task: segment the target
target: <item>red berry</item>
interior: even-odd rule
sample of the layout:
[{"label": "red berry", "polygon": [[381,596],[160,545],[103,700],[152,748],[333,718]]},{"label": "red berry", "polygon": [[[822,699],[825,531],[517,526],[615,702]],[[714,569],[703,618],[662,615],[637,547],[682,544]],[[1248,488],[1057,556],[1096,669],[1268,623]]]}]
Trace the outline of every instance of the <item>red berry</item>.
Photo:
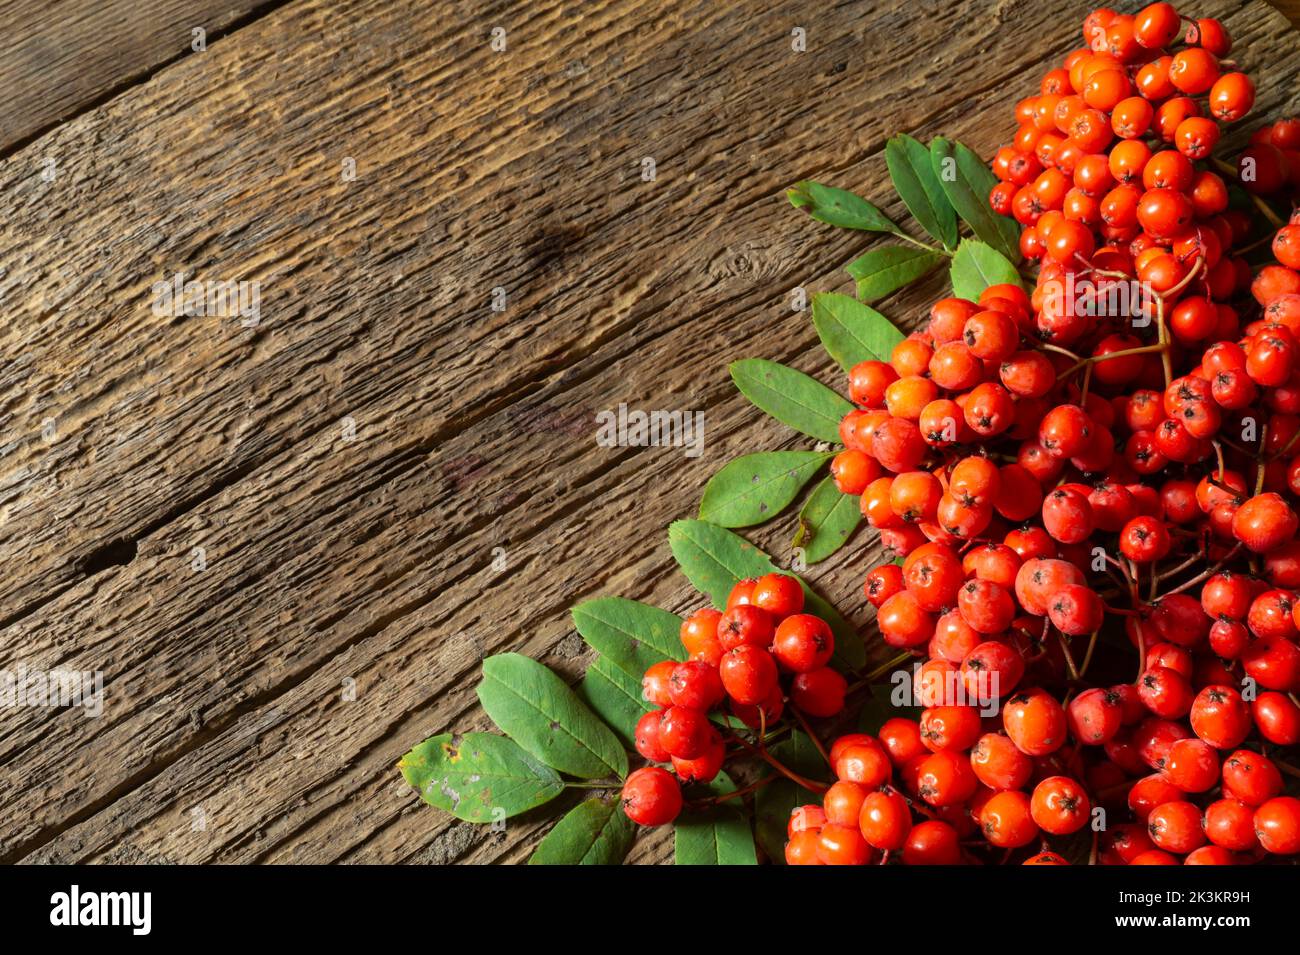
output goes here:
[{"label": "red berry", "polygon": [[682,796],[679,783],[670,773],[660,767],[645,767],[629,774],[622,789],[622,804],[624,812],[628,818],[639,825],[656,826],[667,824],[676,818],[682,808]]},{"label": "red berry", "polygon": [[751,645],[741,645],[724,653],[719,666],[719,675],[724,688],[729,696],[738,703],[752,705],[763,703],[776,685],[778,675],[777,666],[772,656],[767,650]]},{"label": "red berry", "polygon": [[816,717],[828,717],[834,715],[843,709],[847,683],[842,675],[828,667],[799,673],[791,683],[790,696],[791,703],[803,712]]},{"label": "red berry", "polygon": [[761,577],[756,581],[751,598],[754,605],[766,611],[779,621],[802,611],[804,606],[804,594],[802,586],[797,579],[789,575],[777,573],[770,573]]},{"label": "red berry", "polygon": [[778,663],[786,670],[798,673],[804,673],[826,666],[832,656],[834,644],[831,628],[821,618],[806,614],[795,614],[784,619],[776,630],[772,651]]},{"label": "red berry", "polygon": [[670,756],[686,759],[694,759],[703,755],[712,741],[713,727],[704,711],[678,706],[671,706],[662,713],[659,732],[659,744]]}]

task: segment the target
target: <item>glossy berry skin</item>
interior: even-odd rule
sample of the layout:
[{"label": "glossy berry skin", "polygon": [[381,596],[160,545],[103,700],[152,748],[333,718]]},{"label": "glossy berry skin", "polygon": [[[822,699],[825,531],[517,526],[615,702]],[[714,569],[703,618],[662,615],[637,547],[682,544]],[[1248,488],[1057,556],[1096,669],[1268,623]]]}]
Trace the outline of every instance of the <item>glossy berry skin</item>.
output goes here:
[{"label": "glossy berry skin", "polygon": [[1213,685],[1204,688],[1198,693],[1191,708],[1190,720],[1193,731],[1203,740],[1218,749],[1231,749],[1237,746],[1246,738],[1252,727],[1250,710],[1238,691],[1229,686]]},{"label": "glossy berry skin", "polygon": [[781,668],[791,672],[804,673],[824,667],[829,663],[834,649],[833,635],[828,624],[818,617],[801,613],[786,617],[777,627],[772,648],[772,652]]},{"label": "glossy berry skin", "polygon": [[856,825],[864,801],[870,792],[866,787],[854,782],[841,780],[833,784],[823,796],[823,807],[826,820],[832,823],[842,825]]},{"label": "glossy berry skin", "polygon": [[868,793],[862,803],[858,820],[859,828],[865,840],[874,848],[884,851],[892,851],[904,848],[911,828],[911,812],[905,799],[898,793],[891,790]]},{"label": "glossy berry skin", "polygon": [[717,635],[720,646],[724,652],[743,645],[765,649],[771,645],[775,632],[775,624],[771,614],[755,605],[747,603],[728,609],[718,620]]},{"label": "glossy berry skin", "polygon": [[686,759],[694,759],[703,755],[712,741],[713,728],[706,714],[702,711],[679,706],[670,706],[661,716],[659,732],[659,744],[670,756]]},{"label": "glossy berry skin", "polygon": [[672,756],[671,763],[680,781],[704,784],[712,781],[720,771],[727,755],[725,744],[719,732],[714,728],[709,736],[709,741],[703,753],[694,759],[684,759]]},{"label": "glossy berry skin", "polygon": [[1127,799],[1128,806],[1138,821],[1145,823],[1150,813],[1160,805],[1180,799],[1183,794],[1179,789],[1161,775],[1158,774],[1140,778],[1130,789]]},{"label": "glossy berry skin", "polygon": [[792,615],[801,613],[804,606],[804,593],[801,584],[792,576],[776,573],[771,573],[758,578],[754,586],[751,599],[755,605],[771,614],[774,619],[780,621]]},{"label": "glossy berry skin", "polygon": [[677,664],[672,661],[661,661],[648,668],[642,679],[642,693],[645,700],[658,706],[666,707],[671,705],[670,679]]},{"label": "glossy berry skin", "polygon": [[1185,854],[1205,845],[1206,839],[1201,822],[1201,813],[1198,807],[1187,801],[1178,800],[1165,803],[1153,809],[1148,817],[1148,832],[1158,848],[1174,853]]},{"label": "glossy berry skin", "polygon": [[1161,559],[1167,555],[1172,545],[1171,539],[1167,528],[1163,521],[1148,515],[1132,518],[1122,529],[1120,535],[1120,548],[1123,555],[1140,564],[1152,563]]},{"label": "glossy berry skin", "polygon": [[1167,778],[1183,792],[1196,793],[1208,791],[1219,782],[1220,765],[1218,754],[1210,744],[1200,739],[1183,739],[1174,742],[1169,749],[1163,770]]},{"label": "glossy berry skin", "polygon": [[980,830],[991,845],[1001,848],[1017,848],[1028,844],[1037,838],[1039,830],[1031,814],[1030,799],[1025,793],[1015,790],[1006,790],[994,794],[984,803],[979,812]]},{"label": "glossy berry skin", "polygon": [[904,865],[956,865],[962,861],[959,835],[949,823],[937,820],[925,820],[913,826],[908,835],[903,850]]},{"label": "glossy berry skin", "polygon": [[1031,756],[1044,756],[1057,750],[1065,743],[1068,733],[1065,711],[1054,697],[1041,689],[1033,689],[1019,692],[1007,700],[1003,708],[1003,723],[1008,736],[1021,751]]},{"label": "glossy berry skin", "polygon": [[791,838],[801,831],[818,830],[829,821],[822,806],[811,803],[796,807],[792,810],[787,825],[787,837]]},{"label": "glossy berry skin", "polygon": [[1194,696],[1190,681],[1180,673],[1163,666],[1155,666],[1147,669],[1142,675],[1138,683],[1139,696],[1146,707],[1157,716],[1167,719],[1177,719],[1187,714],[1192,706]]},{"label": "glossy berry skin", "polygon": [[716,668],[702,661],[689,661],[677,664],[669,678],[669,691],[672,705],[707,711],[724,701],[725,692]]},{"label": "glossy berry skin", "polygon": [[1253,720],[1261,735],[1268,741],[1279,745],[1290,746],[1300,743],[1300,708],[1285,694],[1272,690],[1259,693],[1251,707]]},{"label": "glossy berry skin", "polygon": [[724,654],[719,666],[719,675],[726,693],[737,703],[755,705],[764,702],[776,685],[779,672],[776,663],[769,651],[750,645],[740,645]]},{"label": "glossy berry skin", "polygon": [[723,651],[717,636],[718,622],[722,615],[719,611],[709,608],[703,608],[690,615],[682,624],[680,631],[680,640],[690,659],[703,661],[713,667],[717,666]]},{"label": "glossy berry skin", "polygon": [[979,710],[975,706],[957,705],[943,705],[926,708],[921,714],[920,729],[923,742],[927,749],[934,751],[944,750],[965,751],[974,745],[980,734],[981,722]]},{"label": "glossy berry skin", "polygon": [[790,700],[795,707],[811,716],[828,718],[843,710],[847,684],[843,676],[828,666],[798,674],[791,683]]},{"label": "glossy berry skin", "polygon": [[876,789],[889,779],[893,768],[888,757],[878,744],[855,743],[848,746],[833,757],[834,763],[833,767],[839,780],[859,784],[866,790]]},{"label": "glossy berry skin", "polygon": [[1254,825],[1255,808],[1230,797],[1214,801],[1207,806],[1204,815],[1204,830],[1211,843],[1233,851],[1246,852],[1259,847]]},{"label": "glossy berry skin", "polygon": [[818,856],[817,851],[820,844],[820,826],[819,828],[802,830],[792,835],[785,848],[785,858],[787,865],[819,865],[823,864]]},{"label": "glossy berry skin", "polygon": [[979,781],[992,790],[1021,789],[1029,780],[1033,771],[1033,761],[1012,742],[1009,737],[999,733],[988,733],[980,738],[970,752],[971,766]]},{"label": "glossy berry skin", "polygon": [[1232,531],[1234,536],[1254,553],[1267,553],[1292,540],[1300,526],[1300,518],[1279,494],[1269,492],[1250,498],[1238,508],[1232,519]]},{"label": "glossy berry skin", "polygon": [[957,607],[963,619],[976,631],[983,634],[997,634],[1003,632],[1010,624],[1015,615],[1015,607],[1011,594],[999,585],[987,580],[971,579],[961,586],[957,595]]},{"label": "glossy berry skin", "polygon": [[1082,828],[1088,821],[1091,808],[1089,799],[1083,787],[1075,780],[1066,776],[1053,776],[1039,782],[1032,793],[1031,811],[1034,822],[1047,833],[1058,835],[1069,834]]},{"label": "glossy berry skin", "polygon": [[1054,625],[1066,635],[1081,635],[1093,633],[1099,629],[1104,619],[1104,608],[1100,597],[1089,587],[1077,584],[1070,584],[1062,588],[1053,595],[1048,604],[1048,615]]},{"label": "glossy berry skin", "polygon": [[1100,746],[1111,740],[1122,729],[1123,709],[1119,695],[1109,688],[1094,687],[1083,691],[1072,699],[1067,709],[1067,719],[1071,733],[1076,740],[1085,745]]},{"label": "glossy berry skin", "polygon": [[680,786],[676,778],[660,767],[645,767],[629,774],[622,790],[622,804],[625,815],[636,824],[650,827],[668,824],[678,816],[682,807],[682,796]]},{"label": "glossy berry skin", "polygon": [[948,751],[939,751],[925,758],[919,765],[917,775],[918,793],[923,800],[933,806],[949,806],[964,802],[973,795],[979,782],[965,754]]},{"label": "glossy berry skin", "polygon": [[1267,852],[1278,855],[1292,855],[1300,853],[1300,799],[1288,796],[1280,796],[1268,800],[1255,811],[1254,820],[1255,832],[1260,844]]},{"label": "glossy berry skin", "polygon": [[825,865],[867,865],[873,854],[870,846],[862,836],[857,826],[828,824],[820,830],[817,852],[818,859]]},{"label": "glossy berry skin", "polygon": [[637,722],[634,733],[635,748],[642,757],[651,762],[668,763],[671,758],[670,754],[663,748],[659,741],[660,722],[663,710],[654,710],[644,714]]},{"label": "glossy berry skin", "polygon": [[1249,750],[1237,750],[1223,761],[1222,772],[1223,791],[1225,796],[1230,796],[1252,807],[1257,807],[1282,792],[1283,782],[1279,769],[1268,758]]},{"label": "glossy berry skin", "polygon": [[864,592],[869,602],[877,609],[887,600],[904,589],[904,582],[902,568],[895,564],[890,563],[874,568],[868,572],[864,585]]}]

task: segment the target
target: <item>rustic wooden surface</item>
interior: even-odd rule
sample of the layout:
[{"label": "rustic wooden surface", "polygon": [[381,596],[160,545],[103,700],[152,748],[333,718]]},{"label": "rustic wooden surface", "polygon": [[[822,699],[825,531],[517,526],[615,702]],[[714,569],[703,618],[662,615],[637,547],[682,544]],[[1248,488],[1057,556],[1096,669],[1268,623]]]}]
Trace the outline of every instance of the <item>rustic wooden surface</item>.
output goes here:
[{"label": "rustic wooden surface", "polygon": [[[0,710],[0,860],[41,862],[519,862],[551,818],[545,811],[514,819],[503,834],[457,822],[420,803],[393,767],[409,746],[437,732],[487,728],[473,694],[480,656],[508,649],[534,655],[576,680],[587,658],[565,612],[575,601],[612,592],[683,611],[699,603],[673,568],[664,528],[694,510],[706,478],[738,452],[805,445],[749,407],[728,383],[726,362],[749,355],[776,358],[838,383],[792,290],[849,289],[840,266],[873,240],[821,227],[787,207],[782,187],[808,176],[887,198],[882,146],[894,131],[957,136],[986,154],[1011,131],[1010,108],[1075,43],[1082,5],[922,2],[892,4],[538,3],[303,0],[267,5],[174,0],[127,57],[87,62],[59,55],[59,11],[95,5],[0,3],[0,78],[30,87],[0,111],[0,302],[5,306],[0,373],[0,667],[102,669],[108,694],[102,719],[44,708]],[[1197,10],[1226,18],[1245,66],[1261,78],[1260,114],[1296,112],[1300,48],[1282,16],[1264,4],[1206,0]],[[620,404],[705,412],[705,454],[687,459],[679,448],[599,448],[593,416]],[[261,281],[261,324],[245,329],[236,317],[155,318],[150,286],[179,270],[201,279]],[[870,559],[861,540],[809,574],[821,589],[866,624],[857,584]],[[912,326],[942,286],[938,277],[881,305],[901,326]],[[231,27],[202,54],[181,52],[196,16]],[[632,859],[661,862],[672,854],[662,834],[640,839]],[[789,520],[755,536],[776,555],[788,555]],[[10,45],[8,17],[26,13],[20,43]],[[793,28],[807,31],[807,52],[790,49]],[[506,28],[506,51],[491,49],[493,27]],[[641,181],[642,158],[656,160],[655,181]]]}]

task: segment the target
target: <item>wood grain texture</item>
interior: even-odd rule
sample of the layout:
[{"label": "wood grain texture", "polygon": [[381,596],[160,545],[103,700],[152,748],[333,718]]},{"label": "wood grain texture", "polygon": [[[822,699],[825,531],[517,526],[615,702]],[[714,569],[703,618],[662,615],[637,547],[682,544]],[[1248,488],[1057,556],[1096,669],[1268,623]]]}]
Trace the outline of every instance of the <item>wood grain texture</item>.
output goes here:
[{"label": "wood grain texture", "polygon": [[202,28],[209,43],[277,2],[249,0],[93,0],[0,0],[0,90],[0,156],[53,126],[141,80],[166,63],[193,52],[194,29]]},{"label": "wood grain texture", "polygon": [[1288,18],[1293,26],[1300,26],[1300,0],[1269,0],[1270,4],[1279,10],[1282,14]]},{"label": "wood grain texture", "polygon": [[[693,511],[706,478],[739,452],[810,445],[753,410],[730,387],[724,365],[739,357],[773,357],[838,384],[805,314],[790,309],[793,288],[850,290],[840,266],[876,240],[819,226],[787,207],[782,187],[807,176],[889,198],[881,147],[894,131],[957,136],[986,154],[1011,131],[1010,108],[1075,41],[1074,14],[1017,4],[765,5],[741,11],[717,4],[535,3],[524,17],[507,3],[318,2],[281,8],[58,129],[0,165],[0,297],[14,317],[0,332],[7,363],[0,369],[1,664],[104,670],[108,698],[103,719],[40,709],[0,711],[0,859],[32,861],[521,862],[552,816],[543,809],[511,821],[503,834],[457,822],[422,805],[393,768],[409,746],[437,732],[488,728],[472,694],[482,655],[508,649],[533,655],[576,680],[588,658],[566,615],[568,606],[595,594],[623,594],[682,612],[700,603],[673,568],[663,528]],[[1249,70],[1267,63],[1259,111],[1276,112],[1294,92],[1300,52],[1279,14],[1224,2],[1201,5],[1226,16]],[[693,460],[674,448],[599,448],[593,415],[619,405],[705,412],[706,453]],[[261,323],[218,317],[155,318],[149,288],[180,269],[197,278],[262,282]],[[862,538],[809,576],[866,627],[859,582],[871,556]],[[903,327],[914,327],[945,284],[940,275],[880,306]],[[660,832],[639,840],[633,859],[670,859],[672,841]],[[51,183],[40,179],[37,156],[52,148],[75,160]],[[789,556],[790,520],[754,535],[780,559]],[[790,50],[792,28],[807,30],[808,52]],[[489,47],[492,27],[507,28],[506,52]],[[644,156],[656,159],[655,181],[640,178]],[[491,310],[496,287],[506,289],[506,311]]]}]

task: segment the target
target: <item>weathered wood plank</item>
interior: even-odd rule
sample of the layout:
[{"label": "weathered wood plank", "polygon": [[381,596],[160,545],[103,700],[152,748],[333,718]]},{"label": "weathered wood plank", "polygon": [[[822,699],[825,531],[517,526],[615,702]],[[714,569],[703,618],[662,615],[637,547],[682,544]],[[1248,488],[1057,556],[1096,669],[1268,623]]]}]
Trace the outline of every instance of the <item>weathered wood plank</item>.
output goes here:
[{"label": "weathered wood plank", "polygon": [[[213,173],[230,193],[215,227],[160,237],[159,261],[199,245],[212,275],[240,277],[294,235],[274,274],[299,288],[278,307],[297,321],[257,330],[242,348],[212,322],[183,320],[162,333],[138,305],[150,266],[118,259],[68,299],[108,304],[112,323],[87,317],[55,343],[25,329],[15,333],[37,359],[0,382],[0,411],[31,434],[54,400],[17,401],[24,375],[35,377],[91,436],[130,426],[143,445],[83,463],[73,448],[50,473],[65,481],[42,506],[15,480],[9,516],[38,534],[42,517],[59,528],[26,556],[16,532],[3,546],[29,562],[21,595],[41,602],[3,633],[9,659],[104,668],[110,689],[105,719],[32,711],[0,717],[2,853],[44,859],[370,861],[523,858],[541,820],[517,821],[501,836],[465,828],[418,804],[392,769],[399,753],[434,732],[487,726],[471,702],[478,655],[507,648],[535,654],[575,678],[583,660],[564,608],[595,592],[624,593],[681,611],[696,603],[672,572],[661,528],[692,510],[705,478],[736,452],[791,443],[788,432],[748,409],[725,382],[724,362],[755,353],[784,359],[834,382],[805,317],[788,311],[790,288],[845,286],[833,270],[864,242],[811,224],[784,206],[779,187],[813,174],[884,196],[881,139],[900,127],[955,133],[987,151],[1004,132],[1015,96],[994,69],[963,73],[960,88],[985,91],[954,107],[951,68],[939,57],[952,35],[890,49],[919,75],[912,97],[875,101],[863,82],[843,86],[847,64],[865,61],[862,19],[840,10],[809,20],[810,35],[833,38],[795,71],[754,51],[784,45],[795,6],[741,19],[676,12],[639,33],[614,4],[595,7],[579,38],[559,11],[540,18],[532,61],[505,63],[490,88],[470,95],[475,59],[450,61],[463,36],[413,44],[401,69],[410,97],[394,106],[376,91],[394,82],[379,62],[348,102],[372,104],[353,117],[352,137],[386,140],[399,157],[355,204],[306,158],[262,179],[259,207],[236,189],[249,166],[202,156],[166,184],[175,201],[198,202]],[[673,449],[598,449],[591,415],[622,400],[636,407],[705,409],[710,425],[706,456],[692,462]],[[268,43],[256,24],[237,39],[244,71],[236,97],[288,117],[324,112],[340,92],[311,77],[328,66],[320,50],[266,78]],[[454,150],[413,109],[424,87],[452,89],[465,140],[490,115],[509,132]],[[43,577],[116,536],[139,544],[129,564],[44,590]],[[304,234],[377,223],[369,251],[349,260]],[[859,552],[813,575],[850,607],[866,562]],[[312,157],[324,133],[289,121],[266,148],[277,156]],[[494,275],[527,276],[503,319],[484,309]],[[589,74],[607,63],[617,86],[568,88],[562,65],[580,56]],[[644,142],[671,157],[653,184],[633,180]],[[900,321],[915,321],[938,282],[890,304]],[[88,233],[138,221],[147,206],[99,212]],[[141,366],[156,391],[141,411],[124,401]],[[351,23],[322,15],[322,48],[347,39]],[[430,251],[400,216],[408,207],[441,241]],[[226,93],[205,93],[194,125],[228,108]],[[29,258],[14,288],[36,290],[43,261]],[[47,464],[30,440],[17,449],[33,473]],[[988,48],[998,24],[949,53]],[[497,118],[479,97],[526,104]],[[1297,62],[1272,41],[1271,53],[1294,78]],[[727,103],[689,90],[747,91]],[[505,547],[508,570],[491,570],[492,547]],[[342,441],[339,418],[355,420],[358,440]],[[93,142],[97,114],[71,125]],[[207,570],[191,570],[193,547],[204,547]],[[1018,44],[1026,70],[1044,55]],[[344,678],[357,681],[357,700],[341,699]],[[495,156],[500,178],[475,178]],[[133,161],[130,143],[104,169]],[[663,858],[662,836],[638,851]],[[109,376],[107,395],[81,394]],[[444,185],[456,198],[432,204]],[[22,206],[28,226],[45,219]]]},{"label": "weathered wood plank", "polygon": [[116,94],[176,58],[193,52],[197,44],[210,42],[277,3],[252,0],[158,0],[147,5],[129,0],[74,0],[55,4],[44,0],[3,0],[0,4],[0,33],[5,39],[0,51],[0,88],[6,92],[0,100],[0,155],[5,155],[64,120]]}]

